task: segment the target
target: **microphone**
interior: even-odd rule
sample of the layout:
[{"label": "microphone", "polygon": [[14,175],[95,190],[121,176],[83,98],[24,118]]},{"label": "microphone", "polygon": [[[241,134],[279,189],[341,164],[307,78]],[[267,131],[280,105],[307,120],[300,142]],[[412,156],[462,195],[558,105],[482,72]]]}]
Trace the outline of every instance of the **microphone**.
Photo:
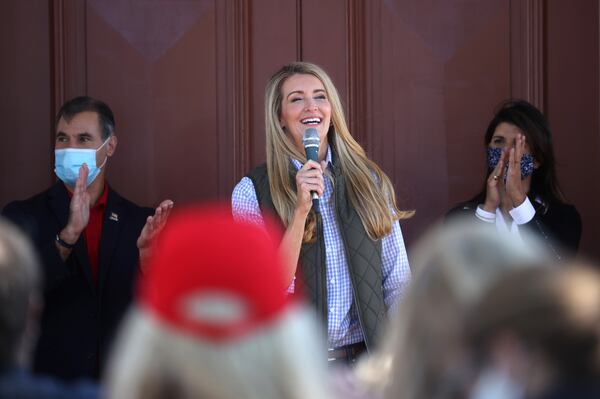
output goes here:
[{"label": "microphone", "polygon": [[[317,130],[314,128],[308,128],[304,132],[302,141],[303,143],[307,159],[312,160],[318,162],[318,152],[320,140]],[[320,213],[319,204],[319,198],[317,192],[311,192],[312,196],[313,207],[316,213]]]}]

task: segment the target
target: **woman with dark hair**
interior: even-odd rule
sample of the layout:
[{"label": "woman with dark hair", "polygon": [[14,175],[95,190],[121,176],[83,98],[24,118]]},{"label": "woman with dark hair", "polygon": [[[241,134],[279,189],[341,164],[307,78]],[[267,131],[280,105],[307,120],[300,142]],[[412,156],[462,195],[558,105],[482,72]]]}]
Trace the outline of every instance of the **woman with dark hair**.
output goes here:
[{"label": "woman with dark hair", "polygon": [[546,118],[536,107],[523,100],[511,100],[503,103],[496,112],[486,131],[485,138],[488,168],[487,178],[481,191],[474,198],[452,209],[447,215],[452,217],[463,214],[473,214],[481,221],[496,225],[497,229],[507,231],[519,235],[519,229],[529,229],[541,236],[554,256],[558,259],[575,255],[578,248],[581,234],[581,217],[573,205],[567,204],[559,186],[555,168],[555,162],[550,129]]}]

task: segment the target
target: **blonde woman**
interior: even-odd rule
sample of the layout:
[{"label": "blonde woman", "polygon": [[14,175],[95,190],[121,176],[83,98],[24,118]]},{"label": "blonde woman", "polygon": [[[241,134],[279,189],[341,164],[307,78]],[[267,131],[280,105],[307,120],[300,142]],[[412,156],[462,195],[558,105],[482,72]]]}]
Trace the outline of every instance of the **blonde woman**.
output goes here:
[{"label": "blonde woman", "polygon": [[[272,213],[283,223],[285,233],[280,244],[280,252],[285,261],[286,274],[291,294],[300,291],[309,297],[327,327],[330,361],[352,363],[363,352],[374,346],[388,310],[405,290],[411,276],[402,235],[398,221],[410,215],[397,209],[393,187],[388,177],[365,153],[349,132],[338,93],[329,76],[318,66],[303,61],[284,66],[275,73],[267,84],[265,97],[266,163],[253,170],[237,184],[232,195],[233,214],[239,219],[262,223],[263,212]],[[318,162],[306,159],[302,138],[308,128],[315,128],[319,135]],[[318,193],[320,213],[313,210],[311,192]]]}]

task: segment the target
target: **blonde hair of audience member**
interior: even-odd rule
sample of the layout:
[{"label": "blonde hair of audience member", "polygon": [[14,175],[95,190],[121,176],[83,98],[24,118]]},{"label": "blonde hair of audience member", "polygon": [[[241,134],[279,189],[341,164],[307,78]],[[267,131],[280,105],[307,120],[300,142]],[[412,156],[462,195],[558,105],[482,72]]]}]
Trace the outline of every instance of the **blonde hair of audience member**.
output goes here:
[{"label": "blonde hair of audience member", "polygon": [[[289,171],[290,159],[297,159],[306,163],[306,155],[299,151],[282,128],[280,122],[282,106],[282,87],[287,78],[297,74],[305,74],[314,76],[322,82],[332,110],[331,126],[328,132],[328,142],[336,151],[341,171],[347,181],[348,195],[353,206],[359,215],[367,233],[374,241],[390,233],[395,220],[409,218],[413,212],[398,211],[393,187],[387,175],[372,161],[368,158],[364,150],[351,135],[348,128],[339,95],[332,81],[325,71],[316,65],[305,62],[297,62],[285,66],[272,76],[266,87],[265,100],[266,160],[271,194],[274,206],[285,226],[292,220],[296,199],[295,183],[291,181]],[[315,238],[316,220],[312,211],[308,217],[303,239],[303,243],[311,241]],[[391,206],[395,214],[390,213]]]},{"label": "blonde hair of audience member", "polygon": [[327,398],[326,359],[317,355],[325,351],[313,312],[285,294],[285,283],[274,236],[269,236],[267,228],[250,223],[233,221],[230,209],[201,209],[174,214],[155,247],[149,270],[142,284],[136,305],[126,319],[109,369],[108,382],[109,397],[118,399],[199,398],[222,399],[282,399]]},{"label": "blonde hair of audience member", "polygon": [[30,360],[31,351],[37,337],[37,324],[32,321],[37,319],[38,314],[41,310],[41,304],[40,289],[41,279],[38,260],[33,247],[27,238],[14,226],[0,218],[0,361],[0,367],[3,368],[16,366],[27,367]]},{"label": "blonde hair of audience member", "polygon": [[482,372],[473,397],[486,397],[490,389],[496,392],[503,386],[511,386],[514,397],[533,397],[546,394],[554,388],[581,389],[580,383],[590,384],[596,381],[597,386],[588,386],[600,393],[600,311],[600,273],[592,268],[576,264],[568,264],[556,269],[538,268],[515,271],[499,279],[472,310],[467,323],[467,338],[479,363],[474,366]]},{"label": "blonde hair of audience member", "polygon": [[315,360],[315,356],[324,351],[315,334],[317,328],[312,314],[304,309],[297,309],[286,314],[273,325],[248,338],[232,344],[216,345],[212,342],[195,339],[176,332],[136,309],[131,312],[124,326],[118,345],[115,349],[116,358],[110,370],[109,383],[109,397],[117,399],[151,399],[190,398],[233,399],[241,398],[256,399],[285,399],[328,398],[324,391],[327,368]]},{"label": "blonde hair of audience member", "polygon": [[525,244],[514,237],[472,222],[461,222],[437,228],[420,240],[413,252],[414,256],[413,264],[414,278],[408,291],[401,301],[386,331],[382,347],[376,353],[359,363],[355,372],[358,379],[372,395],[388,398],[419,399],[433,399],[450,398],[461,392],[467,384],[470,373],[468,359],[464,351],[463,336],[463,323],[467,310],[495,278],[513,268],[523,267],[542,258],[535,242]]}]

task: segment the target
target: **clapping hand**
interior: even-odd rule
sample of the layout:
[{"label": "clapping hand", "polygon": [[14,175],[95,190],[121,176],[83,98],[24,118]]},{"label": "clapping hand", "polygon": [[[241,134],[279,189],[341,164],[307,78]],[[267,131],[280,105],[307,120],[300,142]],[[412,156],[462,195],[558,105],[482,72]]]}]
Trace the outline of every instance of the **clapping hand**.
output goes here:
[{"label": "clapping hand", "polygon": [[74,188],[69,208],[69,215],[67,224],[60,234],[62,240],[70,244],[75,244],[79,238],[79,237],[88,224],[90,215],[91,197],[87,190],[87,180],[89,172],[88,166],[84,163],[79,170],[79,174]]},{"label": "clapping hand", "polygon": [[508,168],[506,182],[506,193],[510,201],[509,203],[512,208],[516,208],[524,202],[527,195],[528,187],[527,188],[528,183],[521,178],[521,160],[525,150],[525,138],[523,134],[518,134],[515,140],[515,146],[509,150]]},{"label": "clapping hand", "polygon": [[170,200],[163,200],[156,209],[154,215],[148,217],[137,241],[137,246],[139,250],[140,262],[142,271],[145,271],[146,262],[149,256],[152,242],[164,227],[171,211],[174,205],[174,202]]},{"label": "clapping hand", "polygon": [[487,182],[486,196],[483,210],[491,213],[495,213],[497,208],[499,207],[504,196],[504,183],[505,165],[508,152],[504,149],[500,158],[497,164],[488,177]]}]

